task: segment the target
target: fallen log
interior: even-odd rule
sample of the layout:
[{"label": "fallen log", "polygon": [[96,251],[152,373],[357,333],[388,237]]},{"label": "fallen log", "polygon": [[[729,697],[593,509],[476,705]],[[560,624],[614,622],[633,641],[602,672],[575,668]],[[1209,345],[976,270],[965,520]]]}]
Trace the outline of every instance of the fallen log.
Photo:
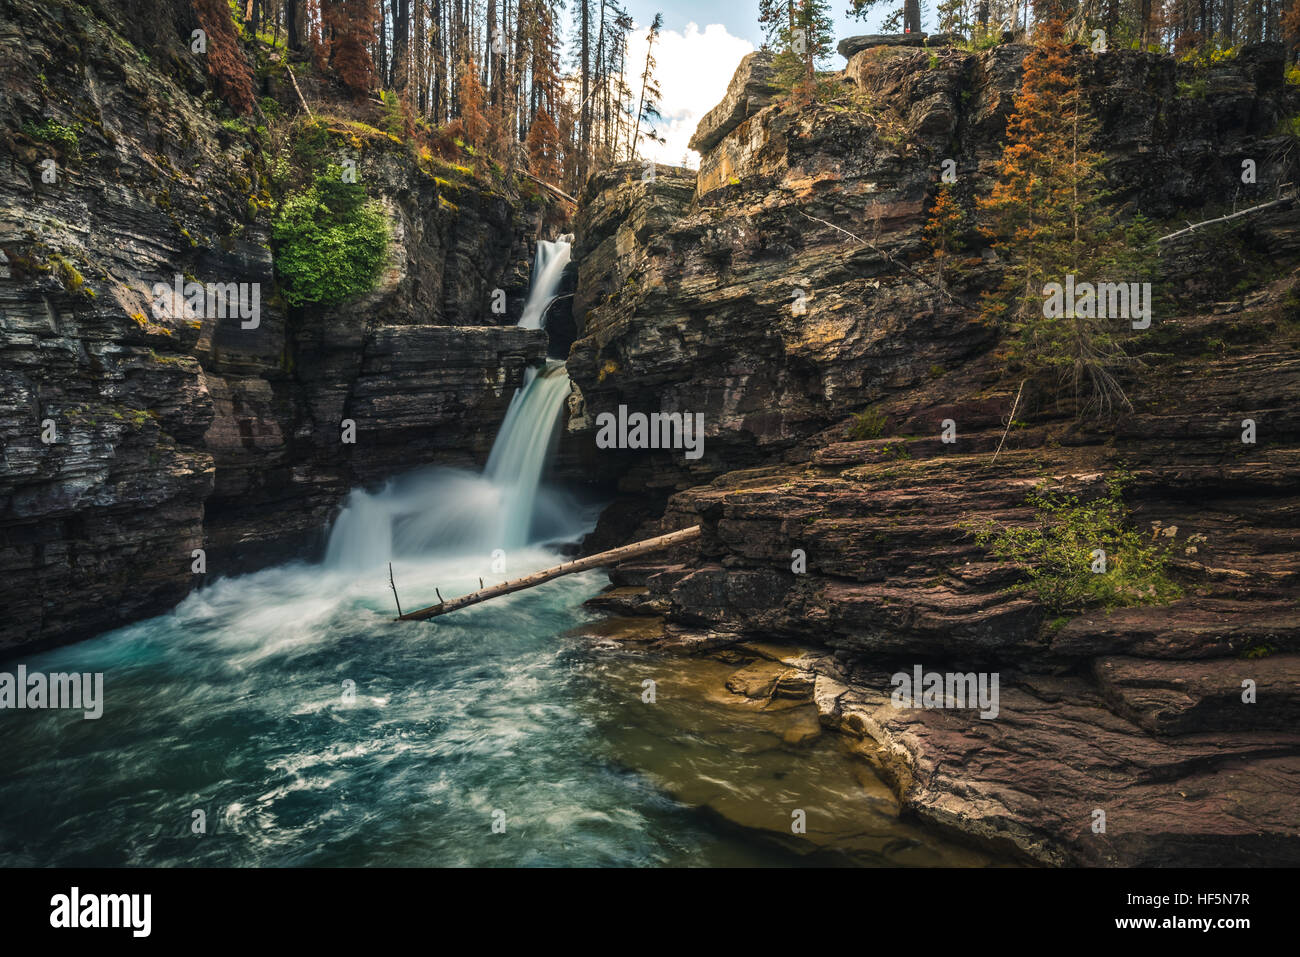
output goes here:
[{"label": "fallen log", "polygon": [[566,192],[526,171],[520,170],[519,174],[548,190],[560,198],[569,202],[576,206],[579,205],[578,200],[574,197]]},{"label": "fallen log", "polygon": [[1231,221],[1267,209],[1291,202],[1296,199],[1296,195],[1287,195],[1275,200],[1254,206],[1234,213],[1192,224],[1187,227],[1161,237],[1154,241],[1158,244],[1171,240],[1193,232],[1209,225]]},{"label": "fallen log", "polygon": [[439,604],[398,616],[394,621],[418,621],[436,617],[461,608],[538,585],[562,576],[613,564],[674,545],[694,540],[701,535],[700,525],[688,528],[551,567],[520,578],[484,588],[456,598],[440,600]]}]

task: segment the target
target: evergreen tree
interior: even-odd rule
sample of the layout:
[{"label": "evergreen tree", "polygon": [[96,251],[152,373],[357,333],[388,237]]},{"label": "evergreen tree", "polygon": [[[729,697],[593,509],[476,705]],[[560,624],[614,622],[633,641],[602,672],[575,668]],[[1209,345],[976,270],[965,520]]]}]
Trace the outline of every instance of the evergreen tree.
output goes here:
[{"label": "evergreen tree", "polygon": [[660,92],[654,73],[656,63],[653,57],[653,47],[662,26],[663,18],[661,13],[656,13],[648,31],[645,63],[641,78],[641,94],[632,138],[630,146],[631,158],[635,160],[640,141],[640,128],[643,121],[647,122],[647,131],[645,135],[653,142],[661,143],[666,141],[648,124],[661,118],[657,104]]},{"label": "evergreen tree", "polygon": [[951,184],[944,183],[940,185],[931,209],[931,213],[923,231],[936,264],[937,284],[940,290],[946,290],[946,275],[953,272],[948,259],[962,247],[962,238],[967,226],[967,216],[955,196]]},{"label": "evergreen tree", "polygon": [[369,48],[376,42],[375,29],[376,13],[374,0],[323,0],[323,15],[329,34],[329,63],[341,81],[359,96],[369,93],[374,87],[374,66]]},{"label": "evergreen tree", "polygon": [[531,125],[526,142],[529,159],[529,168],[533,175],[550,183],[559,181],[561,170],[560,137],[558,129],[547,110],[543,109],[536,114]]},{"label": "evergreen tree", "polygon": [[832,50],[833,29],[828,0],[759,0],[759,20],[767,39],[765,46],[775,47],[778,51],[773,61],[779,82],[795,91],[799,100],[811,100],[815,87],[815,71],[824,62]]},{"label": "evergreen tree", "polygon": [[1006,144],[997,166],[998,180],[990,195],[978,201],[985,218],[982,230],[1008,265],[998,293],[985,299],[985,317],[1006,329],[1012,358],[1024,366],[1028,375],[1052,389],[1067,389],[1101,414],[1129,404],[1116,375],[1126,360],[1119,338],[1125,321],[1070,313],[1058,319],[1044,316],[1044,286],[1050,282],[1063,283],[1071,273],[1081,282],[1132,281],[1140,270],[1139,253],[1125,241],[1139,239],[1136,229],[1130,237],[1106,205],[1101,154],[1088,148],[1093,127],[1071,68],[1062,17],[1057,12],[1039,21],[1034,47],[1025,59],[1023,80],[1008,121]]},{"label": "evergreen tree", "polygon": [[483,149],[487,145],[488,119],[486,111],[486,97],[474,59],[472,57],[463,62],[457,87],[459,119],[465,142],[477,151]]},{"label": "evergreen tree", "polygon": [[253,81],[251,69],[239,46],[227,0],[193,0],[193,8],[207,39],[206,65],[220,94],[236,114],[249,114],[253,107]]}]

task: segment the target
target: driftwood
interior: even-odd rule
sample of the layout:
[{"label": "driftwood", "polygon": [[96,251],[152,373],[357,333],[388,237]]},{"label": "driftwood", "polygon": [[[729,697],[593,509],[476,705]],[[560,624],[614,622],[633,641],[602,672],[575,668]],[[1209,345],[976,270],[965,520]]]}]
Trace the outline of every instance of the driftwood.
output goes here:
[{"label": "driftwood", "polygon": [[1230,221],[1245,216],[1276,206],[1294,201],[1296,197],[1294,194],[1227,215],[1203,221],[1189,226],[1157,239],[1156,243],[1162,243],[1190,233],[1209,225]]},{"label": "driftwood", "polygon": [[396,604],[399,616],[402,614],[400,603],[394,581],[391,562],[389,562],[389,568],[390,586],[394,594]]},{"label": "driftwood", "polygon": [[484,588],[456,598],[442,600],[438,591],[439,604],[401,615],[395,621],[418,621],[436,617],[461,608],[538,585],[559,577],[599,567],[616,564],[622,561],[698,538],[702,532],[699,525],[610,550],[548,568],[517,579]]}]

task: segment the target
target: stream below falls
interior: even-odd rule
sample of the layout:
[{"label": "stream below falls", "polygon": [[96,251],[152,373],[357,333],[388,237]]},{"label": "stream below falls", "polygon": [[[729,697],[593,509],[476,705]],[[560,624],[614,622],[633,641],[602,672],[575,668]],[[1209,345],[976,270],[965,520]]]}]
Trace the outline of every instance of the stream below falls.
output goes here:
[{"label": "stream below falls", "polygon": [[[725,691],[730,665],[711,658],[653,658],[579,633],[599,616],[582,605],[609,582],[600,570],[570,576],[426,622],[395,622],[389,563],[406,612],[470,590],[558,563],[562,553],[539,543],[574,542],[593,527],[599,509],[541,481],[570,386],[562,362],[526,371],[482,474],[434,467],[398,476],[379,489],[352,491],[332,528],[324,561],[292,563],[208,584],[166,614],[79,643],[1,663],[0,671],[103,673],[103,716],[87,721],[79,710],[0,711],[0,866],[279,866],[985,864],[987,858],[898,819],[894,796],[837,734],[818,734],[814,706],[766,711]],[[542,324],[568,258],[568,242],[540,246],[523,322]],[[790,832],[794,809],[806,811],[807,834]],[[661,689],[652,705],[641,698],[647,677]]]}]

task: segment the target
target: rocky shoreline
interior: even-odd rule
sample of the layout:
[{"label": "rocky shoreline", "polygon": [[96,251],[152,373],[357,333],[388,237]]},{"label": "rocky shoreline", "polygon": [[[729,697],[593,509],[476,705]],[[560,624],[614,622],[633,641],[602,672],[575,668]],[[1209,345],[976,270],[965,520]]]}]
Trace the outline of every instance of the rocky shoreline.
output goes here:
[{"label": "rocky shoreline", "polygon": [[[1063,408],[1033,400],[1014,411],[1016,384],[981,327],[902,267],[917,260],[927,194],[942,156],[958,159],[960,190],[984,191],[1024,48],[1010,43],[981,54],[869,47],[854,55],[842,76],[866,100],[865,114],[814,106],[791,112],[763,88],[761,56],[742,64],[726,102],[704,122],[701,173],[663,169],[653,185],[610,175],[589,190],[579,230],[579,336],[569,366],[583,394],[575,434],[613,405],[706,411],[708,452],[697,464],[667,454],[633,463],[620,476],[627,495],[604,515],[597,543],[702,525],[703,539],[656,564],[619,569],[595,606],[663,621],[652,647],[703,655],[758,639],[792,640],[822,649],[791,669],[827,726],[857,740],[898,794],[902,812],[1024,861],[1054,866],[1275,865],[1300,863],[1300,736],[1295,731],[1300,643],[1300,498],[1298,209],[1286,202],[1258,216],[1248,231],[1168,247],[1159,284],[1173,295],[1138,347],[1149,357],[1130,394],[1135,409],[1109,425],[1087,425]],[[1179,98],[1171,59],[1133,52],[1081,56],[1116,190],[1159,212],[1201,206],[1210,195],[1230,196],[1237,157],[1274,155],[1274,117],[1294,109],[1295,93],[1282,86],[1277,49],[1255,48],[1210,77],[1205,99]],[[1041,484],[1091,498],[1118,469],[1131,477],[1124,499],[1136,527],[1168,544],[1185,596],[1172,603],[1054,619],[1015,586],[1019,575],[974,542],[971,523],[1032,521],[1025,497]],[[916,667],[1001,675],[1001,712],[989,722],[970,710],[903,710],[892,705],[890,675]],[[970,301],[987,287],[988,256],[972,258],[958,293]],[[1267,424],[1267,440],[1243,444],[1242,420]],[[851,436],[862,420],[849,415],[870,403],[872,435]],[[795,288],[806,293],[806,315],[789,308]],[[862,232],[870,244],[851,242],[834,225]],[[956,442],[941,440],[945,421],[956,424]]]}]

